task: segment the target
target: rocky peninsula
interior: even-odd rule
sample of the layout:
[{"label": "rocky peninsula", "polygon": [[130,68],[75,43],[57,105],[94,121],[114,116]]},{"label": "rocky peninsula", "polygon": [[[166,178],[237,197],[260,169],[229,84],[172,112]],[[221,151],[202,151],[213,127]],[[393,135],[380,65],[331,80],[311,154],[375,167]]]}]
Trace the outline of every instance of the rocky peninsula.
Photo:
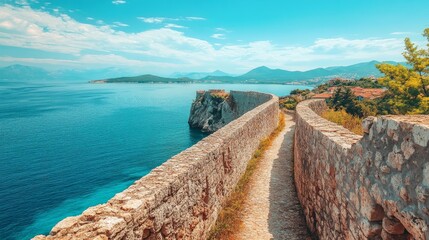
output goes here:
[{"label": "rocky peninsula", "polygon": [[190,116],[188,122],[190,127],[200,129],[206,132],[213,132],[221,128],[251,110],[263,103],[269,100],[269,95],[252,92],[231,91],[229,93],[223,90],[209,90],[207,91],[202,90],[197,91],[196,98],[191,107]]}]

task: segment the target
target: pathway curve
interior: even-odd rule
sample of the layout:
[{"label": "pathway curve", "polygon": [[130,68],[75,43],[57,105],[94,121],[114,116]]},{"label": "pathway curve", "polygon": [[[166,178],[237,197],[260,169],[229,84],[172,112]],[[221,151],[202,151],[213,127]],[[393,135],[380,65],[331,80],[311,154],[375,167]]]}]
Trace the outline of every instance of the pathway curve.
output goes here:
[{"label": "pathway curve", "polygon": [[302,208],[299,202],[296,192],[293,179],[293,148],[294,130],[295,124],[291,115],[286,114],[286,126],[284,129],[274,141],[272,145],[266,152],[257,169],[254,173],[250,182],[250,188],[248,197],[245,203],[241,229],[234,235],[233,239],[254,240],[274,239],[301,240],[310,239],[307,229]]}]

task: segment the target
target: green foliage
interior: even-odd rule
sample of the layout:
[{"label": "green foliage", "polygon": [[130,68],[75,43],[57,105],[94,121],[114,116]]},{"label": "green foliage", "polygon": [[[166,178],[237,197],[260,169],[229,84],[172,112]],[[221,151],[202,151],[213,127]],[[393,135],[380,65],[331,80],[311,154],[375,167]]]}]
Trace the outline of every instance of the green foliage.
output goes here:
[{"label": "green foliage", "polygon": [[336,111],[340,111],[344,110],[347,113],[351,115],[356,116],[361,118],[377,114],[377,106],[373,100],[367,100],[359,101],[353,93],[350,88],[337,88],[332,97],[333,98],[327,99],[327,103],[329,107]]},{"label": "green foliage", "polygon": [[300,90],[301,89],[296,89],[291,91],[289,96],[281,97],[279,101],[280,108],[284,108],[290,110],[295,110],[297,104],[302,101],[310,98],[309,93],[313,92],[308,89]]},{"label": "green foliage", "polygon": [[285,97],[281,99],[280,100],[280,108],[284,108],[290,110],[295,110],[296,106],[298,103],[298,102],[295,98],[291,97]]},{"label": "green foliage", "polygon": [[375,79],[369,78],[361,78],[357,80],[350,80],[340,79],[336,78],[338,79],[333,79],[324,84],[319,85],[314,91],[316,93],[321,93],[325,92],[331,87],[353,87],[372,88],[380,88],[384,87]]},{"label": "green foliage", "polygon": [[[402,65],[378,64],[377,68],[385,75],[379,79],[379,83],[388,89],[389,93],[385,99],[383,110],[389,113],[398,114],[429,114],[429,42],[428,45],[428,49],[419,49],[409,38],[405,38],[405,51],[403,55],[407,62],[412,67],[408,68]],[[429,40],[429,28],[424,30],[424,36]]]}]

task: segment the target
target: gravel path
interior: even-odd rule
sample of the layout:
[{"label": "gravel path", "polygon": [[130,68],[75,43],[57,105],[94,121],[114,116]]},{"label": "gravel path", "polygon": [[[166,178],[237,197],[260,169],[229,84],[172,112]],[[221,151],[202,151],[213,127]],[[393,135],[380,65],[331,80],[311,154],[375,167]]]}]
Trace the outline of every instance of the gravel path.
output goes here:
[{"label": "gravel path", "polygon": [[293,180],[293,146],[294,130],[295,124],[291,115],[286,114],[286,127],[275,140],[263,159],[252,177],[249,195],[245,204],[243,216],[242,220],[243,222],[241,229],[234,235],[233,239],[253,240],[274,239],[301,240],[310,239],[301,206],[297,197]]}]

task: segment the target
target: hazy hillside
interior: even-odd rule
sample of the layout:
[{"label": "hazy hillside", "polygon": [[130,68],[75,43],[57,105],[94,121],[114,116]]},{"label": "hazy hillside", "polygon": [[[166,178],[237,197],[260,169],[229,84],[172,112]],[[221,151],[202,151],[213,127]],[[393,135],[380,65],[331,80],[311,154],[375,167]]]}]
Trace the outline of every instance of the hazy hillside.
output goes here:
[{"label": "hazy hillside", "polygon": [[120,77],[126,75],[135,75],[135,73],[127,72],[122,69],[118,68],[88,69],[70,69],[50,71],[41,68],[21,65],[17,65],[19,64],[0,68],[0,80],[7,81],[63,81],[86,81],[96,79],[103,79],[115,77]]},{"label": "hazy hillside", "polygon": [[170,76],[173,78],[188,78],[196,80],[204,78],[208,76],[217,76],[215,77],[224,76],[232,76],[231,74],[218,70],[217,70],[213,72],[201,72],[183,73],[175,73]]},{"label": "hazy hillside", "polygon": [[[380,73],[376,67],[376,64],[381,63],[377,61],[360,63],[348,66],[340,66],[324,68],[319,68],[306,71],[291,71],[279,69],[271,69],[264,66],[256,68],[242,75],[233,78],[229,77],[223,77],[209,76],[201,80],[206,80],[224,82],[235,80],[235,82],[260,83],[272,83],[317,84],[322,83],[330,79],[337,77],[357,79],[364,77],[374,76],[376,77],[380,76]],[[397,62],[387,62],[393,64],[397,64]]]},{"label": "hazy hillside", "polygon": [[[243,75],[237,76],[232,76],[227,73],[218,70],[212,73],[176,73],[176,77],[161,77],[149,74],[132,77],[122,77],[125,75],[136,75],[132,73],[126,72],[119,68],[94,69],[86,70],[67,70],[49,71],[39,68],[20,65],[16,65],[0,68],[0,80],[15,81],[57,80],[80,81],[97,80],[101,79],[104,82],[127,82],[150,83],[156,82],[169,83],[189,83],[193,82],[198,83],[269,83],[292,84],[309,84],[316,85],[336,77],[359,79],[357,78],[372,76],[380,76],[380,72],[376,69],[375,65],[381,62],[376,61],[372,61],[346,66],[338,66],[323,68],[318,68],[306,71],[291,71],[279,69],[273,69],[263,66],[253,69]],[[388,62],[394,64],[398,64],[395,62]],[[205,75],[210,74],[210,76]]]},{"label": "hazy hillside", "polygon": [[16,81],[39,80],[50,80],[53,78],[52,77],[49,72],[41,68],[32,67],[20,65],[13,65],[2,68],[0,68],[0,80]]},{"label": "hazy hillside", "polygon": [[144,75],[133,77],[128,77],[114,78],[103,80],[101,80],[101,81],[109,83],[121,82],[130,83],[190,83],[195,82],[191,79],[187,78],[168,78],[147,74],[148,75]]}]

